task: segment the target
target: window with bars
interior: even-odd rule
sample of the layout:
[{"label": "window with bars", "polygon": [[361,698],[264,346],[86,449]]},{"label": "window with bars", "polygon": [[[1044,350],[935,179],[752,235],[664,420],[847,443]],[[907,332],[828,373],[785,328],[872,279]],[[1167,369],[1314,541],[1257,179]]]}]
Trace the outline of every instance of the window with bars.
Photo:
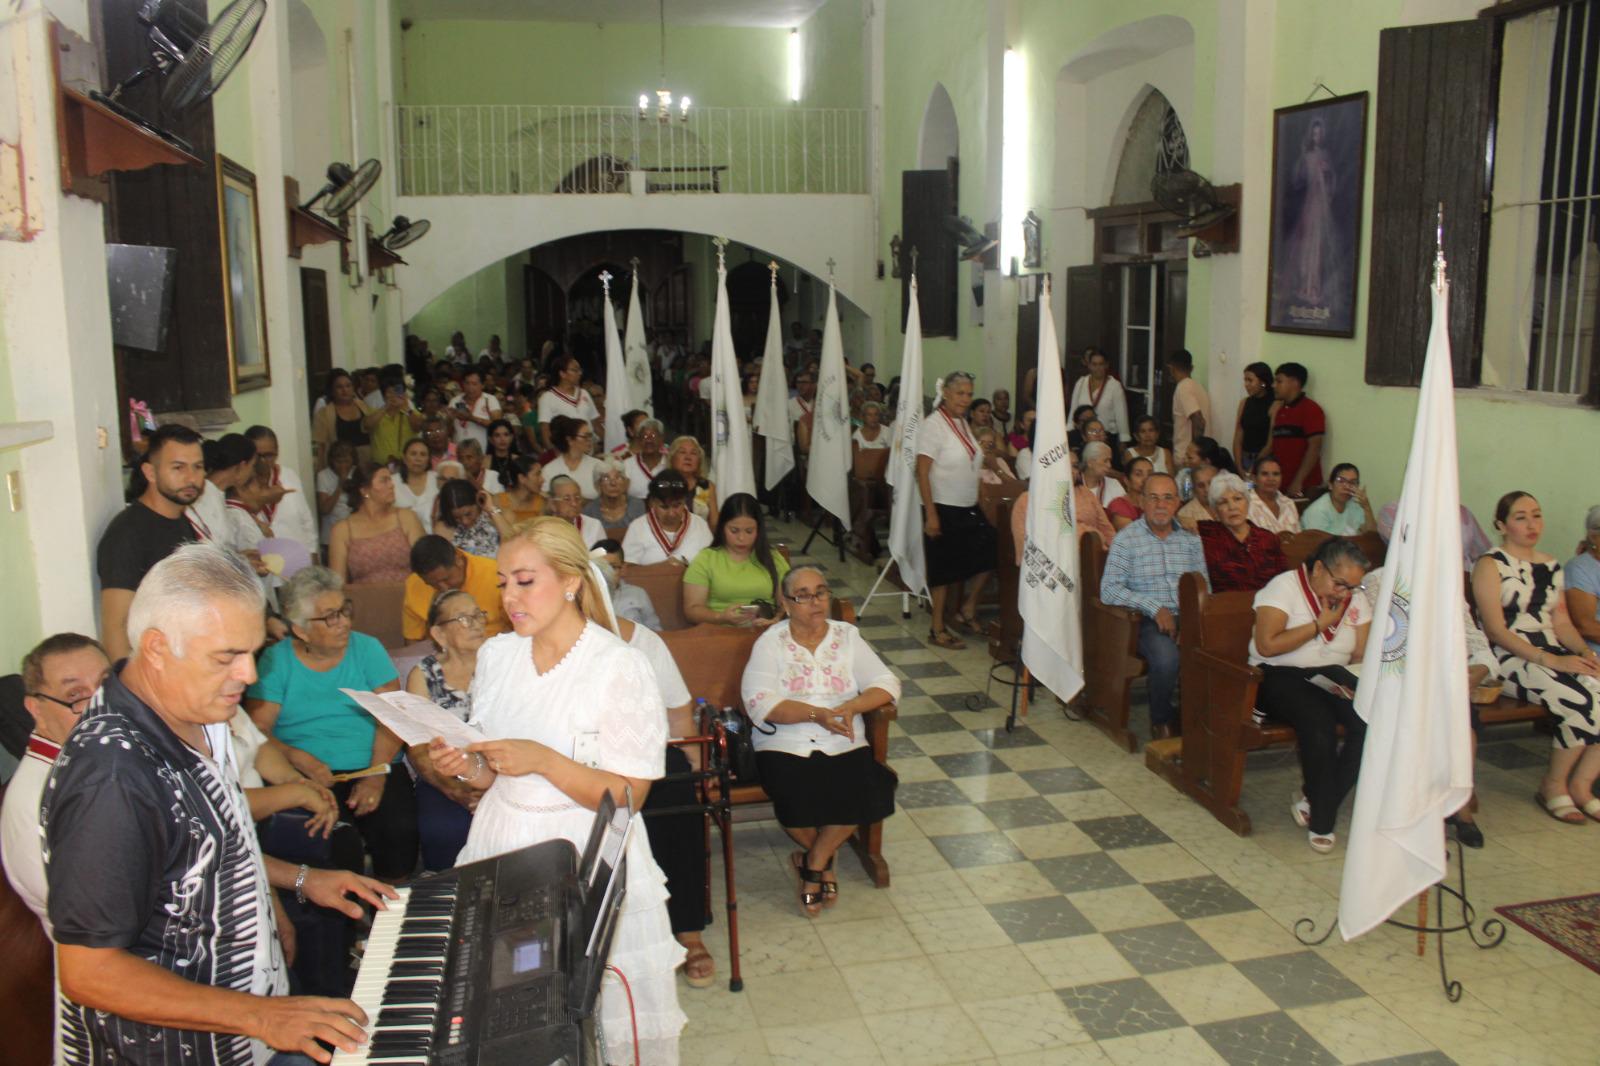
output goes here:
[{"label": "window with bars", "polygon": [[1581,0],[1505,19],[1500,36],[1494,170],[1485,309],[1482,385],[1581,398],[1590,394],[1597,361],[1597,294],[1600,290],[1600,102],[1600,0]]}]

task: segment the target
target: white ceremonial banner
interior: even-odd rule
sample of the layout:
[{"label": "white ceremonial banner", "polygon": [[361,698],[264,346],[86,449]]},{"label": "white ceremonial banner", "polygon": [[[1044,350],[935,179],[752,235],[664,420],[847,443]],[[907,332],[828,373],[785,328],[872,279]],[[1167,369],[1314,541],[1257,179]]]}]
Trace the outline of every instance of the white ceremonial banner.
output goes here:
[{"label": "white ceremonial banner", "polygon": [[783,356],[782,326],[774,271],[771,282],[769,320],[752,429],[765,438],[764,487],[771,491],[794,468],[795,462],[789,410],[789,396]]},{"label": "white ceremonial banner", "polygon": [[622,410],[643,409],[653,416],[652,379],[647,346],[646,335],[639,297],[639,276],[636,268],[632,274],[628,312],[623,348],[625,365],[630,382],[631,406]]},{"label": "white ceremonial banner", "polygon": [[604,449],[608,451],[627,446],[627,436],[622,421],[622,414],[636,408],[637,403],[625,363],[623,349],[615,318],[615,313],[609,290],[610,274],[602,275],[603,293],[603,328],[606,365],[606,391],[604,424]]},{"label": "white ceremonial banner", "polygon": [[806,484],[807,492],[815,502],[834,515],[848,528],[850,524],[848,477],[852,462],[851,434],[852,428],[835,289],[831,283],[820,361]]},{"label": "white ceremonial banner", "polygon": [[712,343],[710,417],[712,441],[712,476],[719,500],[725,501],[735,493],[755,494],[756,486],[753,469],[750,429],[744,417],[741,386],[731,333],[731,320],[726,287],[726,268],[720,262],[719,252],[718,284]]},{"label": "white ceremonial banner", "polygon": [[921,499],[916,473],[919,434],[923,417],[923,363],[917,281],[914,273],[909,282],[909,299],[905,330],[905,339],[900,374],[901,383],[892,431],[891,456],[884,477],[893,490],[889,539],[891,560],[898,566],[900,580],[906,590],[917,596],[928,595]]},{"label": "white ceremonial banner", "polygon": [[1068,447],[1065,401],[1047,276],[1039,302],[1040,306],[1034,459],[1030,476],[1024,543],[1019,552],[1018,610],[1024,622],[1021,657],[1029,672],[1060,699],[1067,702],[1084,686],[1078,546],[1071,453]]},{"label": "white ceremonial banner", "polygon": [[1448,284],[1443,280],[1441,260],[1432,295],[1433,317],[1409,457],[1355,699],[1356,710],[1368,723],[1340,892],[1339,927],[1346,941],[1361,935],[1386,920],[1401,905],[1443,878],[1446,872],[1445,819],[1469,799],[1473,786],[1465,630],[1458,466],[1451,355],[1448,334]]}]

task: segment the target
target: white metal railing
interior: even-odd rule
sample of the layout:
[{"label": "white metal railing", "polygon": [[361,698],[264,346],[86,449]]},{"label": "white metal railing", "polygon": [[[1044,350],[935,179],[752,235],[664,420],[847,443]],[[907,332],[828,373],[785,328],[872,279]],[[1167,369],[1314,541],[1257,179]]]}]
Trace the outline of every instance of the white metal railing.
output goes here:
[{"label": "white metal railing", "polygon": [[687,120],[640,119],[633,107],[545,105],[402,105],[397,108],[401,195],[505,195],[567,193],[626,193],[629,188],[628,170],[644,171],[650,192],[783,194],[787,193],[859,194],[867,192],[865,111],[857,109],[692,108]]}]

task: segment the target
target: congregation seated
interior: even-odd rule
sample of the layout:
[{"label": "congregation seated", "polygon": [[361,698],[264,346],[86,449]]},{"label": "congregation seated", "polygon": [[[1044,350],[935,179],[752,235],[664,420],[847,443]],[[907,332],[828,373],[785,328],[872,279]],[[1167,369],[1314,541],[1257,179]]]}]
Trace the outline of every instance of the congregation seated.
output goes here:
[{"label": "congregation seated", "polygon": [[494,506],[502,511],[510,525],[514,526],[540,516],[546,512],[548,504],[543,492],[544,486],[543,466],[535,458],[525,455],[512,455],[502,467],[502,482],[507,489],[493,497]]},{"label": "congregation seated", "polygon": [[648,593],[643,589],[621,580],[625,559],[621,542],[608,538],[595,543],[590,551],[606,581],[615,616],[620,620],[624,619],[638,623],[653,631],[661,631],[662,623]]},{"label": "congregation seated", "polygon": [[637,497],[631,495],[630,476],[625,464],[636,462],[633,458],[610,455],[598,460],[594,472],[597,497],[582,504],[582,513],[594,519],[607,529],[623,528],[645,513],[644,493]]},{"label": "congregation seated", "polygon": [[1556,730],[1549,763],[1536,798],[1542,808],[1557,821],[1580,826],[1586,817],[1600,822],[1600,800],[1592,791],[1600,771],[1600,652],[1587,644],[1572,621],[1564,598],[1565,576],[1560,561],[1537,548],[1545,527],[1538,500],[1525,492],[1510,492],[1497,503],[1494,523],[1502,544],[1479,558],[1472,570],[1472,593],[1483,628],[1495,649],[1504,686],[1519,700],[1542,705],[1556,717]]},{"label": "congregation seated", "polygon": [[[1292,800],[1291,813],[1297,825],[1307,829],[1311,848],[1326,853],[1335,846],[1334,827],[1340,805],[1357,782],[1366,723],[1353,707],[1355,676],[1348,667],[1361,661],[1371,624],[1371,607],[1362,593],[1369,561],[1353,541],[1337,537],[1324,543],[1306,565],[1279,574],[1256,593],[1254,630],[1249,647],[1249,662],[1261,669],[1262,677],[1255,705],[1264,715],[1294,727],[1304,785]],[[1341,745],[1336,731],[1342,726],[1345,738]]]},{"label": "congregation seated", "polygon": [[344,689],[381,692],[397,690],[400,684],[393,664],[377,639],[352,631],[353,606],[345,595],[343,578],[327,568],[312,566],[298,572],[282,588],[279,599],[292,636],[269,647],[259,658],[257,679],[245,693],[246,706],[257,727],[286,746],[291,764],[312,780],[330,789],[350,812],[368,847],[376,877],[389,881],[410,876],[417,853],[415,797],[409,777],[403,772],[384,772],[335,783],[333,775],[388,766],[401,749],[399,740],[339,690]]},{"label": "congregation seated", "polygon": [[1377,529],[1377,521],[1371,504],[1361,484],[1360,472],[1352,463],[1340,463],[1333,468],[1328,479],[1328,491],[1310,503],[1301,516],[1303,529],[1327,532],[1337,536],[1352,536]]},{"label": "congregation seated", "polygon": [[1216,439],[1206,436],[1197,436],[1190,441],[1182,458],[1184,467],[1197,470],[1203,467],[1210,467],[1222,472],[1238,473],[1233,456]]},{"label": "congregation seated", "polygon": [[[1102,440],[1087,440],[1082,451],[1082,484],[1094,497],[1099,507],[1103,509],[1126,494],[1120,481],[1112,475],[1113,454],[1110,446]],[[1102,435],[1105,429],[1101,426]]]},{"label": "congregation seated", "polygon": [[327,454],[327,465],[318,471],[315,478],[320,541],[325,546],[329,543],[333,527],[350,515],[346,482],[358,462],[355,446],[346,441],[335,441],[329,447]]},{"label": "congregation seated", "polygon": [[[457,589],[436,595],[426,618],[427,632],[435,650],[411,669],[405,683],[406,691],[425,698],[466,722],[471,712],[471,685],[476,667],[478,651],[489,635],[487,628],[489,616],[468,592]],[[416,776],[415,786],[417,829],[424,871],[451,869],[470,829],[471,817],[480,793],[434,770],[425,744],[409,746],[406,757]]]},{"label": "congregation seated", "polygon": [[508,418],[502,417],[493,420],[487,428],[488,445],[485,451],[485,457],[488,467],[498,478],[503,490],[510,490],[515,483],[517,471],[512,469],[514,459],[523,454],[518,445],[516,429]]},{"label": "congregation seated", "polygon": [[1123,458],[1125,467],[1135,459],[1142,458],[1151,462],[1153,473],[1177,474],[1178,466],[1170,449],[1160,445],[1161,427],[1159,420],[1151,415],[1142,415],[1134,424],[1134,443],[1125,452]]},{"label": "congregation seated", "polygon": [[711,544],[695,555],[683,577],[683,613],[689,622],[767,628],[781,616],[780,582],[789,569],[788,561],[769,547],[760,503],[748,493],[735,493],[723,503]]},{"label": "congregation seated", "polygon": [[1593,651],[1600,654],[1600,504],[1586,512],[1585,535],[1578,552],[1563,568],[1566,581],[1565,598],[1569,616],[1580,634]]},{"label": "congregation seated", "polygon": [[491,504],[486,492],[465,478],[451,478],[441,487],[438,498],[438,515],[432,532],[448,539],[463,551],[493,559],[498,552],[502,537],[510,536],[511,524],[501,508]]},{"label": "congregation seated", "polygon": [[985,425],[974,430],[973,435],[982,457],[982,466],[979,473],[980,483],[998,485],[1008,481],[1018,480],[1007,461],[1001,447],[1001,439],[998,429],[992,425]]},{"label": "congregation seated", "polygon": [[1111,543],[1101,580],[1100,598],[1105,604],[1130,608],[1141,614],[1138,641],[1139,654],[1146,662],[1152,737],[1160,740],[1173,736],[1174,713],[1172,699],[1179,672],[1179,654],[1176,642],[1179,579],[1188,571],[1205,572],[1203,546],[1198,536],[1174,524],[1178,501],[1177,482],[1170,474],[1154,474],[1146,482],[1144,492],[1144,516],[1121,531]]},{"label": "congregation seated", "polygon": [[882,403],[870,400],[863,403],[861,407],[861,425],[853,431],[851,440],[853,457],[858,456],[860,452],[891,448],[892,434],[890,427],[886,423],[886,409]]},{"label": "congregation seated", "polygon": [[463,470],[459,476],[469,481],[476,488],[491,497],[503,491],[504,487],[498,474],[488,466],[486,454],[483,445],[475,438],[467,437],[456,443],[455,455]]},{"label": "congregation seated", "polygon": [[1256,526],[1284,537],[1299,533],[1302,527],[1299,509],[1288,495],[1281,491],[1283,477],[1281,461],[1271,456],[1257,458],[1252,472],[1253,483],[1249,491],[1249,518]]},{"label": "congregation seated", "polygon": [[509,628],[501,604],[497,573],[496,560],[462,551],[445,538],[433,533],[421,538],[412,546],[410,556],[410,573],[406,579],[402,611],[402,636],[409,642],[421,641],[430,634],[428,621],[436,598],[458,590],[465,591],[486,616],[485,627],[487,635],[494,636]]},{"label": "congregation seated", "polygon": [[719,512],[715,483],[706,477],[707,460],[705,450],[697,438],[684,434],[673,441],[668,456],[667,470],[677,473],[683,479],[691,512],[705,523],[711,522]]},{"label": "congregation seated", "polygon": [[1209,483],[1208,498],[1219,519],[1200,521],[1197,531],[1203,545],[1210,586],[1213,592],[1234,591],[1255,591],[1266,585],[1271,579],[1289,568],[1279,537],[1249,521],[1248,491],[1242,478],[1235,474],[1219,473]]},{"label": "congregation seated", "polygon": [[409,572],[409,554],[412,545],[423,536],[424,530],[411,509],[397,506],[396,480],[388,468],[357,466],[346,480],[346,493],[350,514],[331,529],[328,553],[329,568],[349,584],[404,581]]},{"label": "congregation seated", "polygon": [[584,501],[579,484],[575,479],[565,474],[558,474],[552,481],[550,487],[550,514],[571,524],[577,529],[586,546],[592,549],[606,534],[606,528],[601,521],[584,512]]},{"label": "congregation seated", "polygon": [[652,478],[648,494],[646,514],[629,524],[623,540],[623,549],[628,561],[635,565],[646,566],[672,559],[687,565],[712,542],[712,533],[706,521],[689,510],[690,493],[683,477],[673,469]]},{"label": "congregation seated", "polygon": [[1176,522],[1185,530],[1192,533],[1197,531],[1200,522],[1217,520],[1217,516],[1209,501],[1209,489],[1212,479],[1223,471],[1218,468],[1205,463],[1194,468],[1191,473],[1193,496],[1177,511]]},{"label": "congregation seated", "polygon": [[395,485],[396,507],[410,509],[424,531],[432,530],[434,522],[434,509],[440,483],[431,461],[431,453],[427,443],[420,437],[413,437],[402,448],[399,465],[395,471]]},{"label": "congregation seated", "polygon": [[552,484],[556,476],[564,475],[573,479],[585,500],[592,499],[597,495],[595,474],[598,461],[591,453],[595,435],[592,425],[587,420],[558,414],[549,426],[550,445],[557,455],[548,459],[546,474],[550,475]]},{"label": "congregation seated", "polygon": [[895,777],[872,756],[862,715],[897,700],[901,683],[852,624],[829,619],[831,595],[824,575],[816,567],[802,566],[789,571],[780,587],[788,617],[767,630],[755,643],[741,683],[742,702],[754,726],[753,739],[763,789],[771,799],[778,824],[799,847],[788,859],[797,872],[800,909],[810,918],[837,901],[838,888],[833,869],[836,851],[859,827],[888,817],[894,810]]},{"label": "congregation seated", "polygon": [[1114,498],[1104,509],[1115,531],[1119,531],[1142,516],[1144,485],[1154,471],[1153,463],[1144,457],[1136,457],[1128,461],[1122,493]]},{"label": "congregation seated", "polygon": [[647,495],[650,480],[658,473],[667,468],[668,462],[664,447],[665,430],[661,422],[647,417],[637,423],[633,433],[633,453],[625,461],[624,468],[627,479],[627,495],[631,498],[643,501]]}]

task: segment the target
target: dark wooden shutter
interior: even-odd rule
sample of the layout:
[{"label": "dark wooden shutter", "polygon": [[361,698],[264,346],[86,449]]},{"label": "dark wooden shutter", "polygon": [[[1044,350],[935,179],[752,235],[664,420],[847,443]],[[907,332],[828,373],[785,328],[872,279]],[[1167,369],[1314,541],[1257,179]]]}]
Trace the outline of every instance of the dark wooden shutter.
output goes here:
[{"label": "dark wooden shutter", "polygon": [[1420,381],[1431,321],[1430,289],[1438,205],[1444,204],[1444,248],[1451,285],[1450,336],[1457,385],[1477,384],[1482,359],[1483,275],[1487,252],[1488,156],[1495,103],[1494,24],[1487,19],[1383,30],[1381,34],[1375,130],[1375,165],[1365,380],[1370,384],[1415,386]]},{"label": "dark wooden shutter", "polygon": [[[1156,385],[1153,391],[1155,412],[1135,412],[1131,409],[1135,404],[1130,396],[1130,419],[1136,419],[1146,413],[1154,413],[1161,425],[1164,440],[1171,440],[1173,431],[1173,395],[1175,383],[1166,371],[1167,357],[1185,347],[1188,261],[1184,260],[1159,263],[1159,297],[1154,342],[1156,349]],[[1207,434],[1214,434],[1217,412],[1212,410],[1212,424],[1207,427]]]},{"label": "dark wooden shutter", "polygon": [[[526,327],[529,354],[539,353],[547,340],[564,344],[566,337],[566,301],[564,291],[551,275],[538,266],[524,265]],[[657,315],[656,324],[661,326],[661,320]]]},{"label": "dark wooden shutter", "polygon": [[[109,240],[121,243],[171,247],[177,249],[172,312],[165,352],[154,353],[119,348],[116,353],[123,398],[133,396],[148,403],[155,413],[226,409],[232,404],[222,274],[222,254],[211,102],[206,101],[179,120],[160,108],[161,77],[151,75],[125,92],[121,102],[187,140],[204,167],[165,166],[110,175]],[[99,7],[106,83],[113,84],[151,62],[145,27],[135,16],[139,6],[120,0],[101,0]],[[205,0],[177,0],[203,24],[207,17]]]},{"label": "dark wooden shutter", "polygon": [[327,274],[325,270],[301,267],[300,272],[302,303],[302,316],[306,355],[306,382],[308,393],[308,409],[314,406],[316,400],[325,393],[327,374],[332,367],[331,334]]},{"label": "dark wooden shutter", "polygon": [[1089,347],[1096,347],[1105,352],[1114,367],[1121,364],[1119,320],[1121,307],[1121,267],[1114,265],[1086,265],[1068,268],[1066,275],[1065,337],[1066,343],[1066,387],[1069,392],[1079,377],[1086,373],[1081,354]]},{"label": "dark wooden shutter", "polygon": [[[1013,394],[1013,412],[1020,410],[1023,398],[1022,387],[1029,371],[1039,366],[1038,338],[1042,293],[1042,282],[1039,294],[1031,301],[1019,303],[1017,309],[1016,344],[1016,385]],[[1051,361],[1055,358],[1052,352]]]},{"label": "dark wooden shutter", "polygon": [[957,337],[958,250],[954,239],[945,228],[944,220],[957,212],[954,163],[949,169],[902,172],[902,245],[905,262],[903,269],[901,324],[903,330],[909,304],[910,252],[913,247],[918,251],[916,266],[921,326],[924,337]]}]

